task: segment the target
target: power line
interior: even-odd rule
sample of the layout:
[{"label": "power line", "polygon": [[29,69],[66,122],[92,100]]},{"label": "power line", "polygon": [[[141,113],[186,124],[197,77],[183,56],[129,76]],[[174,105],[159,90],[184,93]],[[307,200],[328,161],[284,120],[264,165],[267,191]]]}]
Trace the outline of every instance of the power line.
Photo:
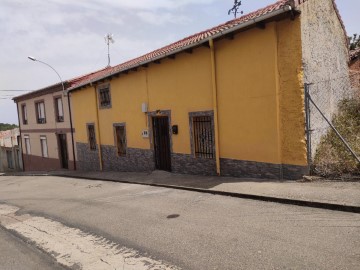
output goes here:
[{"label": "power line", "polygon": [[5,89],[7,90],[0,89],[0,91],[9,92],[15,91],[16,92],[20,91],[21,92],[27,92],[32,90],[19,90],[15,89],[11,90]]}]

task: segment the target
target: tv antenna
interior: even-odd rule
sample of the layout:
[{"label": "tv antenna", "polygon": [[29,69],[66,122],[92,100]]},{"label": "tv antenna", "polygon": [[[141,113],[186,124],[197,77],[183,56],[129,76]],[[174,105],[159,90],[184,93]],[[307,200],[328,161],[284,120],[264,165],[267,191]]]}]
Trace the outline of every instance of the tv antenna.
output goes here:
[{"label": "tv antenna", "polygon": [[[239,10],[242,3],[240,3],[242,2],[238,0],[234,0],[234,4],[232,8],[228,11],[228,15],[232,14],[230,13],[234,14],[234,18],[238,17],[237,16],[237,13],[239,13]],[[240,14],[243,14],[243,11],[240,11]]]},{"label": "tv antenna", "polygon": [[104,38],[106,43],[108,47],[108,63],[107,67],[110,67],[110,43],[114,43],[115,41],[113,37],[113,34],[110,34],[110,33],[106,35],[105,36]]}]

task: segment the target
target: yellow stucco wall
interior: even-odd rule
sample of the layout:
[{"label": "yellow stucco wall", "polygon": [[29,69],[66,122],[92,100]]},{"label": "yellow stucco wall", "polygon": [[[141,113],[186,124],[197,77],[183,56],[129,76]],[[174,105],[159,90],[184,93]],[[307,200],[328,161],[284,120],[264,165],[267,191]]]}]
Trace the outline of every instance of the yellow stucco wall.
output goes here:
[{"label": "yellow stucco wall", "polygon": [[73,126],[76,132],[74,138],[75,142],[87,143],[88,142],[86,126],[87,123],[96,123],[96,104],[94,92],[94,87],[89,87],[85,89],[77,92],[71,93],[72,112],[73,120]]},{"label": "yellow stucco wall", "polygon": [[[234,40],[226,39],[215,42],[216,75],[218,92],[220,158],[226,158],[280,164],[306,165],[306,149],[304,139],[304,121],[301,68],[301,42],[299,21],[286,20],[282,22],[266,24],[266,29],[255,28],[235,35]],[[179,135],[172,135],[172,152],[177,153],[191,154],[189,123],[189,112],[213,110],[210,49],[205,47],[201,47],[194,50],[192,54],[184,53],[177,54],[175,59],[163,59],[160,64],[150,64],[148,68],[142,68],[120,76],[109,81],[111,88],[112,109],[99,109],[101,144],[114,146],[113,123],[126,122],[127,146],[133,148],[150,149],[150,141],[141,137],[141,131],[148,128],[147,117],[141,110],[141,103],[147,102],[149,111],[164,110],[171,110],[171,125],[179,125]],[[96,112],[94,86],[72,93],[74,122],[77,142],[87,143],[86,123],[96,122]],[[291,53],[294,49],[298,53]]]},{"label": "yellow stucco wall", "polygon": [[304,92],[304,88],[302,64],[301,34],[300,25],[300,18],[298,17],[294,20],[285,20],[277,23],[278,49],[278,72],[279,94],[280,125],[281,157],[283,164],[303,165],[307,165],[305,133],[305,127]]},{"label": "yellow stucco wall", "polygon": [[274,31],[275,23],[267,25],[266,30],[254,29],[243,33],[233,40],[225,40],[215,43],[218,88],[220,153],[221,157],[233,159],[280,163],[279,154],[276,99],[276,81],[275,72],[276,38]]}]

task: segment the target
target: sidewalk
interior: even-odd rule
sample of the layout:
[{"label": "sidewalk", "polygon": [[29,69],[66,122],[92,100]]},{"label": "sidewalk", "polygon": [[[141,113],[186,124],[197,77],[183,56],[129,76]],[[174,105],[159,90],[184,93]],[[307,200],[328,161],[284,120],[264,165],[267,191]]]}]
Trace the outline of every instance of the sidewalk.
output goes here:
[{"label": "sidewalk", "polygon": [[142,184],[180,189],[243,198],[314,207],[336,210],[360,213],[360,182],[327,181],[323,180],[311,182],[307,181],[282,181],[258,179],[245,179],[226,177],[220,177],[185,175],[177,174],[161,171],[155,171],[151,173],[106,172],[59,171],[51,172],[30,172],[18,173],[15,175],[49,175],[101,180],[116,181],[126,183]]}]

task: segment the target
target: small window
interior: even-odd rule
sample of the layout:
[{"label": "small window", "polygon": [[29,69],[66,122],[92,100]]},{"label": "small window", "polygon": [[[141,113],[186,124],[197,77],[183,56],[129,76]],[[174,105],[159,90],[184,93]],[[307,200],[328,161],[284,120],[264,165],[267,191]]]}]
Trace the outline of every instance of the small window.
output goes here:
[{"label": "small window", "polygon": [[126,132],[125,125],[123,124],[116,124],[114,125],[115,135],[115,141],[117,149],[117,152],[119,156],[123,156],[126,155]]},{"label": "small window", "polygon": [[89,124],[87,125],[88,133],[88,137],[90,150],[96,150],[96,140],[94,124]]},{"label": "small window", "polygon": [[22,118],[23,122],[24,125],[28,124],[27,109],[25,104],[21,105]]},{"label": "small window", "polygon": [[56,98],[55,99],[55,104],[56,120],[58,122],[64,122],[64,120],[63,105],[62,98],[60,97]]},{"label": "small window", "polygon": [[45,124],[46,123],[45,110],[45,105],[43,101],[35,103],[36,107],[37,123],[41,124]]},{"label": "small window", "polygon": [[48,155],[47,140],[45,136],[40,136],[40,141],[41,147],[42,157],[48,157]]},{"label": "small window", "polygon": [[215,157],[214,138],[213,131],[212,116],[194,116],[192,120],[193,126],[193,142],[195,158],[196,157],[208,158],[211,159]]},{"label": "small window", "polygon": [[31,154],[30,139],[27,135],[25,138],[24,136],[25,148],[26,154],[30,155]]},{"label": "small window", "polygon": [[111,103],[110,88],[108,84],[107,86],[103,86],[99,88],[99,102],[100,108],[107,108],[111,107]]}]

